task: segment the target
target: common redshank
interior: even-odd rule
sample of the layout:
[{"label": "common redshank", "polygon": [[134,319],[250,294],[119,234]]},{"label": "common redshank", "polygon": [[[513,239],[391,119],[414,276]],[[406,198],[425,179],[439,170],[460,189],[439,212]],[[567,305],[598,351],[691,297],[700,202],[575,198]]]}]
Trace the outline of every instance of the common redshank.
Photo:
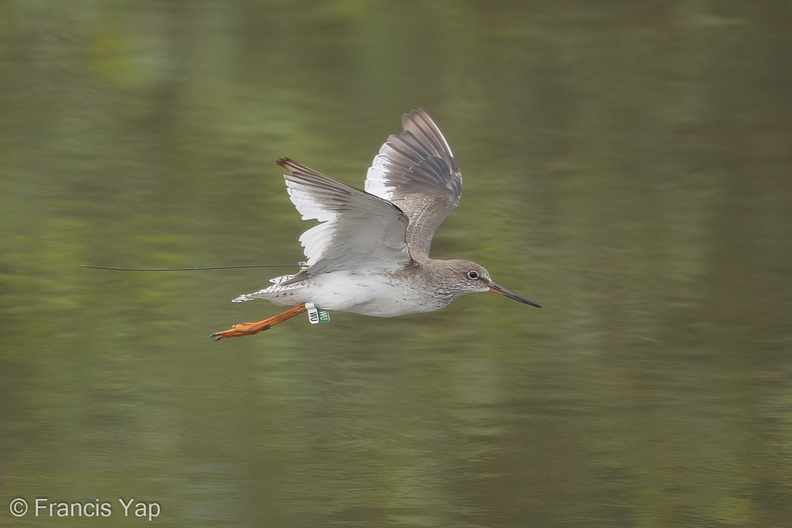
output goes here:
[{"label": "common redshank", "polygon": [[276,163],[290,172],[284,176],[290,199],[305,220],[319,220],[319,224],[307,230],[299,238],[307,260],[298,273],[270,279],[273,285],[254,293],[238,296],[233,302],[266,299],[277,305],[293,305],[288,311],[258,322],[236,324],[230,329],[212,334],[215,340],[256,334],[308,310],[306,303],[328,310],[344,311],[379,317],[392,317],[441,309],[462,295],[478,292],[493,292],[535,307],[540,306],[494,283],[485,268],[471,261],[430,259],[429,254],[433,235],[441,223],[457,206],[461,197],[462,176],[451,150],[440,130],[424,110],[418,109],[402,116],[403,133],[389,136],[368,170],[364,191],[350,186],[287,158],[279,159]]}]

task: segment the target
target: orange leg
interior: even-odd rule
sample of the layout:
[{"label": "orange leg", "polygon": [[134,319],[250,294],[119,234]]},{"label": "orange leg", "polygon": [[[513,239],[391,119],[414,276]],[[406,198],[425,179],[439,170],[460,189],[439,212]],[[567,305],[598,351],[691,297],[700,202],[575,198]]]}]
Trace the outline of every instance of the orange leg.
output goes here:
[{"label": "orange leg", "polygon": [[229,329],[224,331],[214,333],[211,335],[215,341],[225,338],[239,337],[244,336],[253,335],[268,329],[277,324],[303,313],[307,310],[304,303],[291,308],[285,312],[261,321],[252,323],[241,323],[233,326]]}]

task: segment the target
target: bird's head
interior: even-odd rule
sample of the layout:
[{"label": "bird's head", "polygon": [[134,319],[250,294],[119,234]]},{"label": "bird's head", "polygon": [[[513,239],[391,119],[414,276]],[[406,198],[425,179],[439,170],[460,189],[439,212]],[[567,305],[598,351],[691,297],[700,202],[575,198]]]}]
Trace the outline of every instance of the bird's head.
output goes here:
[{"label": "bird's head", "polygon": [[444,261],[445,275],[447,275],[444,282],[451,285],[457,297],[468,293],[485,292],[491,292],[499,294],[520,302],[526,304],[536,307],[541,307],[537,304],[517,295],[495,283],[491,278],[489,272],[483,267],[471,261],[457,259]]}]

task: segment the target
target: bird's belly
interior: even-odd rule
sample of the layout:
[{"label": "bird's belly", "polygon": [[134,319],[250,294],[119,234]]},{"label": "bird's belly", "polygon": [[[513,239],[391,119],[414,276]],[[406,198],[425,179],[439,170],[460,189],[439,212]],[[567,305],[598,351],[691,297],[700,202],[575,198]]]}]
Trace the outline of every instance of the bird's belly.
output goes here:
[{"label": "bird's belly", "polygon": [[370,274],[343,271],[329,273],[310,279],[303,291],[306,302],[313,302],[319,307],[333,311],[346,311],[370,316],[385,317],[393,317],[407,314],[433,311],[444,307],[449,303],[426,294],[426,290],[413,283],[405,282],[389,274]]}]

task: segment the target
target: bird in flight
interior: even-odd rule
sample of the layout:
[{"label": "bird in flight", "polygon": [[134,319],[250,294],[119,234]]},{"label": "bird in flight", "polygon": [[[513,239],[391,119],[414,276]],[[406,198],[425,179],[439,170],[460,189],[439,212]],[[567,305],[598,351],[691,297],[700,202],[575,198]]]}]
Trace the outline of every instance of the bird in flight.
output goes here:
[{"label": "bird in flight", "polygon": [[272,278],[270,287],[237,297],[234,303],[263,298],[277,305],[292,306],[285,312],[261,321],[234,325],[230,329],[212,334],[215,340],[256,334],[316,306],[324,310],[344,311],[378,317],[392,317],[441,309],[462,295],[479,292],[492,292],[535,307],[539,305],[515,294],[493,282],[487,270],[474,262],[458,259],[440,260],[429,257],[432,238],[439,225],[457,206],[461,196],[462,176],[450,147],[438,127],[424,110],[417,109],[403,115],[401,134],[390,136],[377,155],[368,171],[364,190],[357,189],[287,158],[278,159],[277,164],[289,172],[284,176],[289,197],[304,220],[319,220],[319,224],[305,231],[299,238],[307,260],[296,274]]}]

